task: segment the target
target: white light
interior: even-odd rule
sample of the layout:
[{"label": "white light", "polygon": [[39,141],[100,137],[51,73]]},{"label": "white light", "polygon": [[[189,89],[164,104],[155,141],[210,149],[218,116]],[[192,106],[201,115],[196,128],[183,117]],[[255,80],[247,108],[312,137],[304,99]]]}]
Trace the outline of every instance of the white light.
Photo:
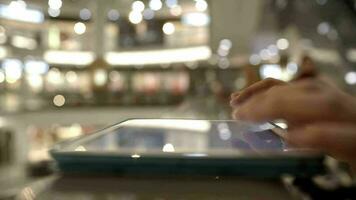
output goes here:
[{"label": "white light", "polygon": [[91,64],[94,60],[95,57],[93,52],[87,52],[81,51],[83,52],[77,51],[55,51],[50,50],[45,52],[44,57],[45,61],[51,64],[75,65],[82,66],[83,66]]},{"label": "white light", "polygon": [[297,63],[293,62],[290,62],[288,63],[286,68],[289,73],[292,74],[296,74],[298,70],[298,68],[299,68]]},{"label": "white light", "polygon": [[197,10],[202,12],[207,10],[208,6],[207,2],[204,0],[196,0],[195,6]]},{"label": "white light", "polygon": [[232,41],[228,39],[222,39],[219,44],[219,48],[223,49],[224,50],[230,50],[232,46]]},{"label": "white light", "polygon": [[283,38],[282,38],[278,40],[276,44],[277,44],[278,49],[283,50],[284,50],[288,49],[289,45],[289,41],[287,39]]},{"label": "white light", "polygon": [[65,97],[62,95],[57,95],[53,98],[53,102],[55,106],[60,107],[64,105],[65,103]]},{"label": "white light", "polygon": [[40,91],[42,89],[43,85],[43,78],[39,75],[28,75],[26,78],[29,85],[32,89],[36,91]]},{"label": "white light", "polygon": [[217,127],[219,134],[220,138],[223,140],[228,140],[230,139],[232,134],[227,123],[219,123],[217,126]]},{"label": "white light", "polygon": [[157,11],[161,9],[162,8],[162,4],[161,0],[150,0],[149,2],[149,6],[152,10]]},{"label": "white light", "polygon": [[262,60],[269,60],[270,59],[270,55],[268,50],[266,49],[264,49],[260,51],[259,55]]},{"label": "white light", "polygon": [[82,9],[81,9],[79,13],[79,17],[83,20],[89,20],[91,18],[91,14],[92,15],[90,10],[86,8]]},{"label": "white light", "polygon": [[80,145],[81,146],[79,146],[74,150],[77,151],[81,152],[86,151],[86,148]]},{"label": "white light", "polygon": [[0,46],[0,59],[4,59],[7,55],[7,49],[4,47]]},{"label": "white light", "polygon": [[61,9],[56,9],[48,8],[48,12],[49,16],[54,17],[58,17],[59,16],[61,11],[59,10]]},{"label": "white light", "polygon": [[94,82],[96,86],[104,86],[106,84],[108,76],[106,71],[102,69],[99,69],[95,71],[94,74]]},{"label": "white light", "polygon": [[346,73],[345,78],[346,83],[350,85],[355,85],[356,83],[356,73],[355,71],[351,71],[351,72]]},{"label": "white light", "polygon": [[3,83],[5,80],[5,76],[4,72],[0,71],[0,83]]},{"label": "white light", "polygon": [[178,5],[178,1],[176,0],[166,0],[166,4],[168,8],[172,8]]},{"label": "white light", "polygon": [[145,9],[143,12],[143,18],[146,20],[150,20],[154,18],[154,11],[150,9]]},{"label": "white light", "polygon": [[113,21],[117,21],[120,17],[120,15],[118,11],[114,9],[111,9],[108,13],[107,17],[108,17],[109,20]]},{"label": "white light", "polygon": [[329,33],[331,29],[330,24],[327,22],[323,22],[319,24],[317,28],[317,32],[321,35],[325,35]]},{"label": "white light", "polygon": [[132,4],[132,10],[135,11],[140,12],[144,11],[145,7],[144,3],[141,1],[134,1]]},{"label": "white light", "polygon": [[76,72],[72,71],[68,71],[65,75],[66,79],[68,83],[73,84],[77,82],[78,78],[78,76]]},{"label": "white light", "polygon": [[259,65],[261,63],[261,59],[259,55],[255,54],[254,54],[250,56],[249,61],[251,65]]},{"label": "white light", "polygon": [[81,35],[85,33],[86,31],[86,26],[85,24],[81,22],[77,22],[74,26],[74,30],[76,34]]},{"label": "white light", "polygon": [[23,21],[33,23],[42,23],[44,20],[44,16],[42,12],[37,10],[29,9],[23,6],[23,3],[18,3],[24,1],[12,1],[10,5],[9,6],[5,5],[0,5],[0,17],[9,19]]},{"label": "white light", "polygon": [[186,25],[193,26],[205,26],[209,24],[210,20],[209,16],[205,13],[187,13],[182,16],[182,23]]},{"label": "white light", "polygon": [[52,68],[47,74],[47,81],[52,84],[55,85],[60,85],[63,81],[62,76],[59,70],[55,68]]},{"label": "white light", "polygon": [[162,29],[164,33],[164,34],[169,35],[173,34],[175,31],[175,27],[173,23],[169,22],[168,22],[164,24],[162,28]]},{"label": "white light", "polygon": [[142,21],[143,17],[141,13],[136,11],[131,11],[129,14],[129,21],[134,24],[138,24]]},{"label": "white light", "polygon": [[174,146],[172,144],[168,143],[164,145],[162,149],[163,152],[174,152],[175,150]]},{"label": "white light", "polygon": [[161,64],[187,62],[191,62],[201,60],[206,60],[210,58],[211,54],[211,49],[207,46],[197,46],[199,47],[181,48],[177,49],[157,50],[148,51],[124,52],[110,52],[105,55],[105,58],[108,63],[112,65],[138,65]]},{"label": "white light", "polygon": [[48,64],[46,62],[33,60],[29,60],[25,62],[25,72],[29,74],[31,74],[38,75],[47,73],[47,72],[49,68]]},{"label": "white light", "polygon": [[260,74],[263,79],[267,78],[271,78],[280,79],[282,78],[282,70],[280,66],[276,64],[264,64],[266,65],[262,65],[260,69]]},{"label": "white light", "polygon": [[133,158],[136,159],[142,157],[138,154],[134,154],[130,156]]},{"label": "white light", "polygon": [[15,35],[12,38],[11,42],[14,47],[25,49],[33,50],[37,48],[37,41],[35,39],[23,36]]},{"label": "white light", "polygon": [[48,6],[53,9],[60,9],[62,6],[62,0],[48,0]]},{"label": "white light", "polygon": [[130,126],[139,127],[152,128],[173,129],[191,131],[201,132],[206,133],[211,128],[211,124],[209,121],[205,120],[190,120],[170,119],[136,119],[134,120],[129,120],[121,124],[123,126]]},{"label": "white light", "polygon": [[272,44],[273,45],[269,45],[267,49],[269,54],[269,55],[273,57],[273,56],[277,56],[279,52],[278,47],[276,45]]},{"label": "white light", "polygon": [[16,59],[5,59],[3,62],[2,66],[5,72],[6,81],[9,83],[14,83],[21,78],[22,74],[22,63],[20,60]]}]

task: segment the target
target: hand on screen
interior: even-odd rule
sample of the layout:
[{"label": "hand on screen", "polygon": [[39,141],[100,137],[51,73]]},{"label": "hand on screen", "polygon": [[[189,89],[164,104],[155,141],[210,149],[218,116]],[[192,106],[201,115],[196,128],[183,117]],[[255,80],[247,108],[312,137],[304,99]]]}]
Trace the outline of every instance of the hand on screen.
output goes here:
[{"label": "hand on screen", "polygon": [[278,119],[283,119],[287,121],[289,126],[289,132],[286,139],[291,143],[301,147],[313,148],[330,154],[341,160],[347,161],[351,163],[356,163],[356,99],[350,95],[343,92],[334,86],[326,83],[316,78],[306,78],[289,83],[285,83],[275,80],[264,80],[249,87],[237,95],[232,95],[231,104],[234,108],[233,117],[237,119],[260,122]]}]

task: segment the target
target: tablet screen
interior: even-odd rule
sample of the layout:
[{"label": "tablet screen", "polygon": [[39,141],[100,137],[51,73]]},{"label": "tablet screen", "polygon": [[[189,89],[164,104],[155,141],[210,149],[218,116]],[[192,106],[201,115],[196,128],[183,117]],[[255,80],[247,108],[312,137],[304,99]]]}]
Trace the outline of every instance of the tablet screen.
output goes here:
[{"label": "tablet screen", "polygon": [[79,151],[102,152],[136,152],[143,153],[147,152],[176,153],[189,153],[198,155],[206,153],[215,152],[282,152],[288,149],[282,138],[275,133],[276,126],[269,123],[261,124],[253,124],[235,121],[219,121],[197,120],[149,119],[137,119],[126,121],[122,123],[106,129],[87,138],[72,146],[72,150]]}]

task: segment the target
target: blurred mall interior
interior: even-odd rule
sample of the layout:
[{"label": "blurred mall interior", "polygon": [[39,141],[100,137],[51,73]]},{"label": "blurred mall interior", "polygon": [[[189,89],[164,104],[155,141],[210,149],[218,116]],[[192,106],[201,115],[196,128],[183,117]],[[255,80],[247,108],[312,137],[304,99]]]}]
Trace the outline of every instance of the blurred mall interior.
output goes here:
[{"label": "blurred mall interior", "polygon": [[287,81],[293,79],[300,71],[302,58],[309,57],[314,61],[317,71],[349,93],[356,94],[356,0],[351,0],[0,0],[0,166],[20,166],[24,163],[34,163],[50,159],[47,150],[56,142],[88,133],[129,118],[178,118],[201,119],[231,119],[229,97],[232,92],[240,90],[257,81],[270,77]]}]

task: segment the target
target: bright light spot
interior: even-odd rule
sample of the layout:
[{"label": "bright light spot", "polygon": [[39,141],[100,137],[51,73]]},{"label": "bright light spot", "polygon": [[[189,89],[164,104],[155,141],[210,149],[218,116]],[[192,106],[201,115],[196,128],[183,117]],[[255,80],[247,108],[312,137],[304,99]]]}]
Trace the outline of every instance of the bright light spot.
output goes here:
[{"label": "bright light spot", "polygon": [[261,59],[259,55],[255,54],[254,54],[250,56],[249,61],[251,65],[259,65],[261,63]]},{"label": "bright light spot", "polygon": [[162,29],[164,33],[164,34],[169,35],[173,34],[175,31],[175,27],[173,23],[169,22],[168,22],[164,24]]},{"label": "bright light spot", "polygon": [[26,6],[27,6],[25,2],[23,0],[19,0],[15,1],[16,0],[12,1],[11,2],[9,5],[9,9],[13,10],[14,11],[20,11],[18,12],[26,11]]},{"label": "bright light spot", "polygon": [[91,14],[92,15],[90,10],[86,8],[84,8],[80,10],[79,15],[80,19],[85,20],[89,20],[91,18]]},{"label": "bright light spot", "polygon": [[59,10],[61,9],[56,9],[48,8],[48,14],[52,17],[58,17],[59,16],[61,11]]},{"label": "bright light spot", "polygon": [[53,102],[55,106],[60,107],[64,105],[65,103],[65,97],[62,95],[57,95],[53,98]]},{"label": "bright light spot", "polygon": [[268,50],[266,49],[264,49],[260,51],[259,55],[262,60],[266,60],[270,59],[270,55]]},{"label": "bright light spot", "polygon": [[319,24],[317,28],[317,32],[321,35],[325,35],[328,34],[331,29],[330,24],[327,22],[323,22]]},{"label": "bright light spot", "polygon": [[42,79],[41,75],[35,74],[31,74],[26,77],[28,83],[31,88],[37,91],[41,90],[43,86],[43,77]]},{"label": "bright light spot", "polygon": [[170,13],[174,16],[180,16],[182,14],[182,10],[181,6],[177,5],[175,6],[170,9]]},{"label": "bright light spot", "polygon": [[76,72],[72,71],[68,71],[65,75],[67,82],[73,84],[77,82],[78,78],[78,76]]},{"label": "bright light spot", "polygon": [[33,38],[18,35],[14,35],[12,38],[11,42],[13,46],[18,47],[16,48],[21,48],[26,49],[33,50],[37,48],[37,41]]},{"label": "bright light spot", "polygon": [[162,8],[162,4],[161,0],[150,0],[149,2],[149,6],[152,10],[157,11],[161,9]]},{"label": "bright light spot", "polygon": [[269,54],[269,55],[273,57],[273,56],[277,56],[279,51],[277,46],[273,44],[271,45],[269,45],[267,49]]},{"label": "bright light spot", "polygon": [[29,60],[27,61],[25,61],[25,69],[26,73],[30,74],[34,74],[38,75],[47,73],[49,67],[47,63],[43,61]]},{"label": "bright light spot", "polygon": [[164,145],[162,149],[163,152],[174,152],[175,150],[174,146],[172,144],[168,143]]},{"label": "bright light spot", "polygon": [[298,66],[297,63],[293,62],[290,62],[288,63],[286,68],[288,72],[292,74],[296,74],[298,70]]},{"label": "bright light spot", "polygon": [[53,9],[60,9],[62,6],[62,0],[49,0],[48,3],[49,7]]},{"label": "bright light spot", "polygon": [[53,64],[72,65],[83,66],[91,64],[94,60],[95,56],[93,52],[77,51],[61,51],[49,50],[44,53],[44,58],[48,63]]},{"label": "bright light spot", "polygon": [[154,11],[150,9],[145,9],[143,12],[143,18],[146,20],[150,20],[154,18]]},{"label": "bright light spot", "polygon": [[81,35],[85,33],[86,31],[86,26],[85,24],[81,22],[77,22],[74,26],[74,30],[76,34]]},{"label": "bright light spot", "polygon": [[172,8],[178,5],[178,0],[166,0],[166,4],[168,8]]},{"label": "bright light spot", "polygon": [[288,49],[289,45],[289,41],[287,39],[283,38],[282,38],[277,41],[277,45],[278,49],[283,50],[284,50]]},{"label": "bright light spot", "polygon": [[287,129],[288,127],[288,125],[286,123],[282,122],[276,122],[275,124],[281,128],[283,129]]},{"label": "bright light spot", "polygon": [[61,84],[63,82],[61,74],[59,70],[55,68],[52,68],[47,74],[47,81],[52,84],[55,85]]},{"label": "bright light spot", "polygon": [[82,146],[78,146],[75,150],[76,151],[81,151],[79,152],[86,151],[86,148]]},{"label": "bright light spot", "polygon": [[132,5],[132,10],[135,11],[140,12],[144,11],[145,7],[144,3],[141,1],[134,1]]},{"label": "bright light spot", "polygon": [[228,69],[226,68],[230,67],[230,62],[228,58],[224,57],[222,59],[221,57],[218,61],[218,67],[222,69]]},{"label": "bright light spot", "polygon": [[7,39],[6,32],[5,34],[5,30],[1,25],[0,28],[0,44],[2,44],[6,43]]},{"label": "bright light spot", "polygon": [[22,74],[22,63],[20,60],[16,59],[5,59],[3,62],[2,66],[5,72],[6,81],[9,83],[14,83],[21,78]]},{"label": "bright light spot", "polygon": [[207,2],[204,0],[196,0],[195,6],[197,10],[202,12],[207,10],[208,6]]},{"label": "bright light spot", "polygon": [[5,80],[5,76],[4,72],[0,71],[0,83],[3,83]]},{"label": "bright light spot", "polygon": [[111,9],[108,13],[107,15],[108,19],[112,21],[116,21],[120,18],[120,14],[117,10],[113,9]]},{"label": "bright light spot", "polygon": [[142,21],[143,17],[141,13],[136,11],[131,11],[129,14],[129,21],[134,24],[138,24]]},{"label": "bright light spot", "polygon": [[345,78],[346,83],[350,85],[355,85],[356,83],[356,73],[355,71],[351,71],[351,72],[346,73]]},{"label": "bright light spot", "polygon": [[263,79],[267,78],[271,78],[280,79],[282,78],[282,70],[280,66],[276,64],[265,64],[261,66],[260,70],[260,74]]},{"label": "bright light spot", "polygon": [[210,48],[207,46],[200,46],[196,47],[180,48],[175,49],[157,50],[134,51],[122,52],[109,52],[105,55],[105,59],[109,64],[114,65],[133,65],[156,64],[176,63],[183,62],[191,62],[201,60],[206,60],[210,58],[212,53]]},{"label": "bright light spot", "polygon": [[134,154],[130,156],[133,158],[136,159],[142,157],[138,154]]},{"label": "bright light spot", "polygon": [[11,2],[8,6],[6,5],[1,5],[0,3],[0,17],[6,18],[9,19],[22,21],[34,23],[42,23],[44,20],[44,16],[42,12],[41,11],[32,9],[26,8],[26,4],[23,0],[19,0],[17,1],[11,1]]},{"label": "bright light spot", "polygon": [[0,46],[0,59],[2,59],[6,57],[7,55],[7,49],[4,47]]},{"label": "bright light spot", "polygon": [[182,16],[182,23],[186,25],[195,26],[205,26],[209,24],[210,20],[209,16],[205,13],[188,13]]},{"label": "bright light spot", "polygon": [[106,81],[107,83],[107,77],[108,79],[107,73],[106,71],[102,69],[99,69],[95,71],[94,76],[94,82],[96,86],[101,86],[105,85]]},{"label": "bright light spot", "polygon": [[219,137],[223,140],[228,140],[230,139],[232,134],[227,123],[219,123],[217,126],[217,128],[219,132]]},{"label": "bright light spot", "polygon": [[219,44],[219,48],[221,48],[225,50],[229,50],[232,46],[232,44],[231,40],[227,39],[222,39]]}]

